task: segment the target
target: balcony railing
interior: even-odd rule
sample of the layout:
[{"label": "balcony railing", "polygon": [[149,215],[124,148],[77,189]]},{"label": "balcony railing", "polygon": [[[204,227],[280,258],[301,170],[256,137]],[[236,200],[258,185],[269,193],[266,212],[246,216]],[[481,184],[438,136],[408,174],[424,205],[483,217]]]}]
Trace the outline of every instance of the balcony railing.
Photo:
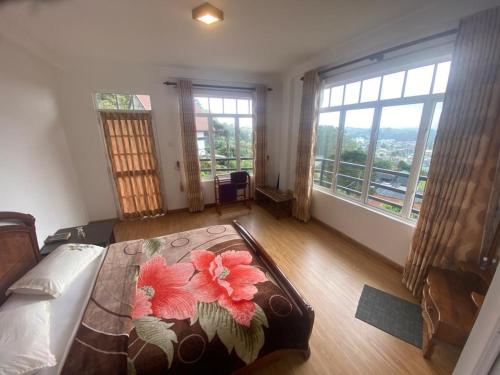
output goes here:
[{"label": "balcony railing", "polygon": [[[226,157],[228,158],[215,158],[216,166],[220,166],[223,163],[227,163],[229,166],[230,162],[234,162],[235,167],[236,165],[236,158]],[[218,167],[215,169],[217,174],[217,172],[226,172],[228,173],[233,172],[238,170],[236,167],[232,168],[222,168]],[[213,169],[209,168],[201,168],[200,170],[203,174],[203,172],[207,172],[211,173]],[[199,159],[200,163],[205,162],[212,162],[212,159],[208,158],[201,158],[203,159]],[[240,161],[253,160],[253,158],[244,157],[240,157]],[[241,167],[240,170],[243,171],[252,171],[253,169],[254,168],[249,168]]]},{"label": "balcony railing", "polygon": [[[324,158],[315,158],[314,183],[321,186],[331,189],[332,188],[334,172],[333,172],[335,160]],[[340,177],[351,182],[350,184],[342,186],[337,183],[336,189],[341,190],[349,194],[353,194],[359,197],[361,196],[361,191],[354,189],[356,183],[363,183],[363,179],[359,177],[353,176],[343,173],[337,173],[337,179]],[[372,181],[370,181],[370,187],[380,188],[404,195],[406,194],[406,188],[397,187]],[[372,167],[373,172],[382,173],[389,176],[409,178],[409,173],[402,171],[395,171],[376,167]],[[401,210],[403,206],[392,201],[382,198],[378,195],[368,194],[369,199],[397,208]],[[364,171],[365,165],[354,163],[339,161],[339,167],[348,167]],[[423,198],[423,194],[416,192],[414,197],[421,199]],[[419,181],[427,181],[427,176],[419,176]],[[412,213],[419,215],[419,210],[413,207]]]}]

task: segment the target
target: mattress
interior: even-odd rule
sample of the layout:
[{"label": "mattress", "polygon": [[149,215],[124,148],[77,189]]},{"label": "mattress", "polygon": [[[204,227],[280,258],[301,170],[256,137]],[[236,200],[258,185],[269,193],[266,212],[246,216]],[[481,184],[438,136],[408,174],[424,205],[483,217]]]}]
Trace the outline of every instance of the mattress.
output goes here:
[{"label": "mattress", "polygon": [[[104,258],[105,252],[103,254],[90,263],[85,269],[74,281],[63,295],[57,299],[47,298],[50,302],[51,319],[50,338],[50,347],[52,352],[55,356],[58,364],[55,367],[45,368],[37,372],[37,374],[44,375],[51,375],[59,373],[65,358],[68,352],[84,311],[101,264]],[[43,297],[17,294],[13,294],[9,298],[2,306],[1,310],[6,310],[17,307],[35,300],[43,299]]]}]

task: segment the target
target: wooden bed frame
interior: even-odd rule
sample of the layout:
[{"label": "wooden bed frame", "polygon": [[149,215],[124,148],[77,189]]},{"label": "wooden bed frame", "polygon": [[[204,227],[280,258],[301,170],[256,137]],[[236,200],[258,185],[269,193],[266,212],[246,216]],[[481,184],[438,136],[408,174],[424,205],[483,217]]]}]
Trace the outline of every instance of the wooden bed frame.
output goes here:
[{"label": "wooden bed frame", "polygon": [[35,218],[31,215],[14,212],[0,212],[0,305],[7,299],[5,293],[9,286],[17,280],[38,263],[41,259],[35,231]]},{"label": "wooden bed frame", "polygon": [[[7,299],[5,292],[9,286],[37,264],[41,259],[35,231],[35,218],[31,215],[13,212],[0,212],[0,305]],[[309,341],[314,321],[314,312],[312,308],[304,299],[264,249],[240,223],[233,221],[233,226],[259,259],[268,267],[269,271],[276,281],[303,315],[308,334],[303,348],[295,349],[286,349],[273,352],[267,355],[248,366],[237,371],[236,374],[243,374],[248,371],[252,371],[281,357],[291,352],[301,352],[307,360],[310,355]]]},{"label": "wooden bed frame", "polygon": [[[271,274],[279,285],[299,309],[303,314],[308,330],[308,336],[304,347],[302,350],[304,357],[307,360],[310,356],[310,351],[309,342],[313,327],[315,314],[313,309],[305,300],[273,260],[265,250],[241,224],[237,220],[233,220],[233,225],[236,230],[242,237],[246,243],[255,253],[260,260],[268,267]],[[280,351],[274,352],[258,360],[249,366],[245,367],[241,371],[256,367],[265,362],[267,358],[282,352],[297,351],[292,349],[287,349]]]}]

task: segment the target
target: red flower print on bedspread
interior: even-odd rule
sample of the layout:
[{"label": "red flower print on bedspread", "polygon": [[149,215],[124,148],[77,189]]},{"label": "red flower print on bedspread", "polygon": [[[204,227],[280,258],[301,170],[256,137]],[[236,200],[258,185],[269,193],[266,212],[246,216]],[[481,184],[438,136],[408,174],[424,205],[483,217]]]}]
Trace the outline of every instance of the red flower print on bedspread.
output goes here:
[{"label": "red flower print on bedspread", "polygon": [[198,301],[208,303],[216,301],[232,315],[236,322],[242,325],[249,326],[255,311],[255,306],[252,300],[257,291],[255,284],[261,282],[267,281],[264,273],[255,267],[250,265],[252,258],[251,254],[247,251],[227,251],[218,255],[212,252],[204,250],[196,250],[191,252],[191,260],[195,268],[199,271],[191,280],[189,286]]},{"label": "red flower print on bedspread", "polygon": [[152,315],[160,318],[169,319],[187,319],[193,316],[195,311],[196,301],[192,293],[188,290],[187,285],[194,271],[194,266],[190,263],[178,263],[168,266],[166,261],[162,256],[156,255],[141,265],[138,280],[133,313],[132,318],[137,319],[145,315]]},{"label": "red flower print on bedspread", "polygon": [[132,314],[132,319],[137,319],[143,316],[148,315],[152,315],[153,311],[152,310],[152,305],[150,301],[150,298],[143,289],[137,289],[136,292],[134,304],[134,308]]}]

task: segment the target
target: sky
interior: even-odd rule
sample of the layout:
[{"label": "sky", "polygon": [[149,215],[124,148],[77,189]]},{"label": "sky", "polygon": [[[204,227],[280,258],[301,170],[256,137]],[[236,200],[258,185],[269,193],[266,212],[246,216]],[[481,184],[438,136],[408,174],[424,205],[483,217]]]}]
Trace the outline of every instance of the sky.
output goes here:
[{"label": "sky", "polygon": [[[419,95],[429,95],[432,85],[432,93],[443,93],[446,89],[451,63],[447,61],[436,65],[434,64],[389,74],[351,83],[344,85],[327,88],[322,91],[321,106],[323,108],[334,106],[368,102],[377,101],[380,94],[381,100],[399,98],[403,93],[403,97],[411,97]],[[423,103],[383,107],[380,124],[380,128],[392,128],[407,129],[419,127],[423,108]],[[374,111],[373,108],[346,111],[345,127],[349,127],[371,129]],[[320,113],[319,126],[339,126],[340,111]],[[438,103],[435,108],[432,125],[433,129],[437,128],[438,119],[441,112],[442,103]],[[435,76],[433,80],[435,66]]]}]

